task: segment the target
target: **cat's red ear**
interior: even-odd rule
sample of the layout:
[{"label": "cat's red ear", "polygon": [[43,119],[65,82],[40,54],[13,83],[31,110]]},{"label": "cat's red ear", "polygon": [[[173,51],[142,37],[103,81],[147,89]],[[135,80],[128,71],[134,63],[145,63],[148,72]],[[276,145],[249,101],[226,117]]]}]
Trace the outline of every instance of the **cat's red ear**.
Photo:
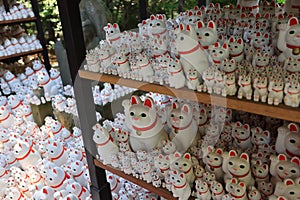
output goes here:
[{"label": "cat's red ear", "polygon": [[189,160],[191,160],[191,155],[189,153],[185,153],[183,157]]},{"label": "cat's red ear", "polygon": [[290,27],[291,26],[299,24],[298,19],[295,17],[291,17],[293,18],[290,18],[288,23]]},{"label": "cat's red ear", "polygon": [[213,21],[209,21],[208,23],[208,27],[214,29],[216,29],[215,23]]},{"label": "cat's red ear", "polygon": [[146,106],[150,108],[153,108],[153,102],[151,98],[147,97],[144,102],[144,106]]},{"label": "cat's red ear", "polygon": [[236,151],[232,150],[229,151],[229,156],[232,157],[238,156],[237,155]]},{"label": "cat's red ear", "polygon": [[132,105],[136,104],[140,103],[139,102],[138,98],[140,98],[134,95],[132,96],[131,97],[131,103]]},{"label": "cat's red ear", "polygon": [[247,161],[249,161],[249,157],[248,154],[244,153],[242,153],[240,157],[241,158]]},{"label": "cat's red ear", "polygon": [[278,156],[278,160],[282,161],[286,161],[287,159],[285,155],[283,154],[279,154]]},{"label": "cat's red ear", "polygon": [[184,104],[182,108],[182,112],[183,111],[187,113],[191,112],[190,111],[190,109],[189,105],[185,104]]}]

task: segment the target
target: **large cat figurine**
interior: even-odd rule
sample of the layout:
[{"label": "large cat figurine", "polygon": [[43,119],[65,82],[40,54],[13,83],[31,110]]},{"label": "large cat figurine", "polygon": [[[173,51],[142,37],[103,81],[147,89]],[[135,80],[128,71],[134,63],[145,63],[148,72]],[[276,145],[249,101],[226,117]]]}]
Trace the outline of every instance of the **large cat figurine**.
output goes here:
[{"label": "large cat figurine", "polygon": [[189,147],[197,144],[199,137],[197,130],[198,130],[198,126],[194,118],[193,117],[193,111],[189,104],[184,104],[180,107],[178,103],[173,103],[172,105],[172,109],[170,113],[170,119],[169,123],[171,127],[172,132],[170,133],[170,137],[171,141],[175,143],[177,150],[178,151],[182,153],[186,152]]},{"label": "large cat figurine", "polygon": [[138,150],[145,150],[149,152],[154,148],[158,147],[162,147],[162,141],[168,139],[167,135],[163,127],[163,125],[156,110],[155,106],[152,99],[150,97],[146,97],[145,101],[142,103],[138,96],[133,95],[131,98],[131,104],[128,109],[125,113],[126,118],[128,118],[132,128],[131,133],[129,138],[131,147],[134,152]]},{"label": "large cat figurine", "polygon": [[277,45],[278,49],[282,52],[278,58],[279,62],[284,62],[286,58],[292,57],[297,59],[300,58],[300,27],[298,19],[295,17],[291,17],[293,18],[290,18],[287,25],[286,24],[282,24],[279,28],[280,30]]},{"label": "large cat figurine", "polygon": [[239,157],[236,151],[232,150],[230,151],[229,152],[228,164],[227,168],[228,172],[231,176],[232,177],[244,182],[246,186],[253,186],[254,184],[254,180],[251,173],[250,165],[249,161],[249,157],[247,153],[242,153]]},{"label": "large cat figurine", "polygon": [[199,43],[201,44],[204,49],[208,49],[209,46],[215,44],[213,43],[217,42],[218,38],[217,28],[214,22],[213,21],[209,21],[206,28],[204,22],[200,20],[201,21],[198,21],[195,27],[195,29],[197,33]]},{"label": "large cat figurine", "polygon": [[291,178],[291,179],[298,178],[300,175],[300,161],[298,157],[293,157],[292,159],[288,159],[284,154],[279,154],[278,156],[272,155],[270,158],[271,162],[270,167],[270,174],[272,175],[271,182],[274,184],[279,181],[284,181],[284,179]]},{"label": "large cat figurine", "polygon": [[178,50],[178,54],[180,55],[180,60],[183,65],[185,73],[186,72],[190,69],[194,68],[202,75],[204,71],[204,70],[208,68],[209,64],[205,50],[204,50],[198,42],[198,38],[194,27],[190,25],[188,25],[180,24],[179,27],[175,31],[176,40],[175,38],[175,44]]}]

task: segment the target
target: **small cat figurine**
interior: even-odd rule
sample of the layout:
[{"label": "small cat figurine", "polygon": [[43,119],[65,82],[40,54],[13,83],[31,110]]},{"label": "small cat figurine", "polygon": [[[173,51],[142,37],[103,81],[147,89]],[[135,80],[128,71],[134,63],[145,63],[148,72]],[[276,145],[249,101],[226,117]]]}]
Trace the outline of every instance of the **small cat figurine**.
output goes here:
[{"label": "small cat figurine", "polygon": [[284,65],[284,69],[286,69],[287,73],[290,74],[299,74],[300,70],[300,66],[299,61],[300,59],[297,59],[299,60],[292,58],[294,57],[289,57],[289,58],[285,60]]},{"label": "small cat figurine", "polygon": [[233,178],[227,182],[226,185],[226,189],[229,193],[232,199],[241,200],[248,200],[246,190],[247,186],[242,180],[238,180],[237,178]]},{"label": "small cat figurine", "polygon": [[210,188],[212,195],[212,199],[215,200],[224,200],[222,199],[223,197],[223,196],[225,193],[223,186],[220,182],[214,181],[211,184]]},{"label": "small cat figurine", "polygon": [[266,102],[268,94],[268,81],[267,77],[258,77],[256,78],[255,78],[253,83],[254,93],[253,99],[254,101],[258,101],[261,100],[262,102]]},{"label": "small cat figurine", "polygon": [[263,131],[260,127],[254,127],[256,128],[251,128],[252,136],[251,141],[256,147],[257,148],[262,145],[267,144],[269,144],[271,139],[271,135],[269,131],[267,130]]},{"label": "small cat figurine", "polygon": [[243,124],[240,122],[236,122],[233,127],[232,131],[232,135],[234,139],[234,145],[244,150],[248,149],[252,147],[251,138],[250,126],[247,124]]},{"label": "small cat figurine", "polygon": [[137,58],[137,66],[139,66],[140,72],[140,73],[145,81],[147,81],[152,78],[153,78],[154,73],[152,65],[150,61],[146,55],[144,54],[139,54],[141,55],[137,55],[136,60]]},{"label": "small cat figurine", "polygon": [[286,82],[284,91],[285,95],[284,100],[285,105],[293,107],[299,107],[300,101],[300,85],[299,81],[296,82],[294,81],[288,83],[287,84]]},{"label": "small cat figurine", "polygon": [[238,84],[240,87],[238,91],[238,98],[241,99],[244,97],[248,100],[251,100],[253,91],[252,88],[251,81],[251,77],[250,73],[247,75],[240,75],[239,77]]},{"label": "small cat figurine", "polygon": [[119,27],[117,23],[112,24],[108,23],[107,26],[106,26],[103,28],[106,33],[106,39],[109,43],[111,45],[114,47],[116,47],[120,44],[121,40],[121,33]]},{"label": "small cat figurine", "polygon": [[170,167],[170,160],[169,155],[164,156],[164,155],[161,154],[155,158],[154,161],[154,165],[160,172],[162,176],[166,176],[167,173],[169,173]]},{"label": "small cat figurine", "polygon": [[194,182],[196,183],[195,190],[197,190],[192,192],[192,196],[197,197],[195,198],[202,200],[203,198],[203,200],[207,199],[211,199],[211,194],[208,184],[204,181],[200,179],[198,179]]},{"label": "small cat figurine", "polygon": [[237,91],[236,81],[235,74],[231,73],[233,74],[229,74],[225,76],[226,80],[225,78],[225,91],[227,97],[227,95],[231,96],[235,95]]},{"label": "small cat figurine", "polygon": [[192,114],[192,109],[190,105],[188,104],[184,104],[180,107],[178,103],[173,103],[172,105],[172,109],[170,113],[170,116],[169,123],[171,127],[172,131],[170,134],[170,138],[172,142],[174,142],[177,148],[177,151],[184,153],[189,147],[197,144],[197,139],[198,141],[199,137],[197,130],[198,126]]},{"label": "small cat figurine", "polygon": [[191,188],[186,179],[186,177],[184,173],[180,173],[177,171],[173,171],[171,174],[171,179],[172,185],[171,189],[174,197],[178,197],[178,200],[188,200],[191,194]]},{"label": "small cat figurine", "polygon": [[275,185],[277,181],[281,182],[285,180],[284,179],[290,178],[293,179],[299,177],[300,173],[300,161],[298,157],[294,157],[290,159],[288,159],[284,154],[280,154],[277,156],[273,155],[270,157],[271,161],[270,168],[270,174],[272,175],[271,182]]},{"label": "small cat figurine", "polygon": [[253,186],[252,187],[251,186],[249,190],[248,188],[248,196],[249,200],[261,200],[262,198],[261,192],[256,188]]},{"label": "small cat figurine", "polygon": [[210,47],[208,46],[215,44],[216,41],[217,43],[218,36],[216,26],[214,22],[213,21],[209,21],[206,28],[204,22],[200,20],[201,21],[198,21],[195,27],[196,33],[197,31],[198,40],[202,47],[206,50]]},{"label": "small cat figurine", "polygon": [[268,96],[268,104],[280,105],[278,104],[281,103],[282,103],[283,97],[283,92],[284,84],[283,79],[274,79],[270,81],[268,88],[269,93]]},{"label": "small cat figurine", "polygon": [[195,69],[189,69],[187,75],[186,74],[187,78],[187,87],[192,90],[196,90],[200,84],[197,70]]},{"label": "small cat figurine", "polygon": [[168,77],[169,85],[177,89],[184,87],[185,85],[186,80],[184,74],[183,69],[180,62],[176,57],[173,61],[173,59],[170,59],[167,69],[169,75]]},{"label": "small cat figurine", "polygon": [[265,163],[264,163],[260,160],[256,160],[256,161],[251,167],[253,176],[255,177],[255,181],[258,185],[258,182],[264,181],[268,182],[269,180],[269,165]]},{"label": "small cat figurine", "polygon": [[261,49],[264,47],[262,46],[269,45],[270,41],[270,38],[269,33],[265,33],[263,36],[261,32],[257,32],[253,40],[251,40],[252,44],[255,49]]},{"label": "small cat figurine", "polygon": [[167,31],[165,20],[166,22],[166,16],[161,14],[157,14],[156,16],[152,15],[150,17],[149,22],[147,22],[148,27],[147,25],[148,34],[149,36],[154,38],[156,39],[160,39],[165,41],[169,41],[169,36],[168,29]]},{"label": "small cat figurine", "polygon": [[205,169],[210,172],[215,174],[216,178],[217,181],[222,182],[223,177],[224,173],[222,169],[222,165],[223,157],[222,159],[223,150],[219,148],[215,150],[213,146],[209,146],[207,147],[208,153],[203,159],[204,163],[206,164]]},{"label": "small cat figurine", "polygon": [[221,44],[217,42],[215,44],[210,47],[210,53],[212,64],[214,64],[214,66],[218,67],[224,59],[229,58],[229,49],[227,43],[224,43],[221,47]]},{"label": "small cat figurine", "polygon": [[230,59],[236,60],[234,61],[236,62],[241,62],[244,58],[244,44],[242,38],[234,39],[236,38],[232,37],[229,40],[228,44],[229,50],[229,55]]},{"label": "small cat figurine", "polygon": [[138,96],[133,95],[131,98],[131,105],[127,109],[129,110],[125,112],[125,117],[129,119],[132,129],[129,139],[131,148],[135,152],[139,150],[143,149],[149,152],[154,148],[158,147],[162,147],[162,141],[167,139],[167,135],[163,127],[163,125],[155,108],[153,101],[150,97],[146,97],[145,102],[144,100],[143,104]]},{"label": "small cat figurine", "polygon": [[242,181],[244,182],[246,187],[255,185],[254,184],[254,180],[251,173],[250,165],[249,161],[249,157],[247,153],[242,153],[239,157],[235,150],[230,150],[229,152],[228,167],[228,171],[230,175],[234,178],[236,178],[240,181]]},{"label": "small cat figurine", "polygon": [[175,152],[174,157],[174,159],[171,164],[170,167],[172,170],[176,170],[184,173],[187,181],[191,186],[193,185],[195,178],[194,171],[193,173],[192,159],[190,154],[188,153],[184,153],[186,154],[182,155],[178,152]]},{"label": "small cat figurine", "polygon": [[213,88],[215,84],[215,72],[213,68],[209,67],[210,68],[207,68],[204,72],[202,77],[204,81],[203,91],[206,92],[208,92],[210,94],[213,92]]}]

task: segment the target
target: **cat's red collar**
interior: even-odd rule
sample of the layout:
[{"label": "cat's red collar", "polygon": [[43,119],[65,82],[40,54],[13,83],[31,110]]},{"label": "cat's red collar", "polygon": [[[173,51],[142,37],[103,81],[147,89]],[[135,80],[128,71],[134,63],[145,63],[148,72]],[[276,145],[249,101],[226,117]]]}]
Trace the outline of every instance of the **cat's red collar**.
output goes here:
[{"label": "cat's red collar", "polygon": [[133,125],[131,126],[137,131],[147,131],[153,129],[157,123],[158,119],[158,115],[156,115],[156,117],[153,123],[149,126],[141,128],[137,127]]},{"label": "cat's red collar", "polygon": [[213,192],[214,196],[218,196],[223,194],[224,192],[224,190],[223,187],[221,192]]},{"label": "cat's red collar", "polygon": [[247,176],[248,174],[249,176],[250,170],[247,170],[249,171],[245,174],[241,175],[232,174],[234,173],[230,172],[231,175],[236,178],[243,178]]},{"label": "cat's red collar", "polygon": [[217,169],[215,168],[219,168],[223,165],[222,164],[217,166],[215,166],[208,164],[210,168]]},{"label": "cat's red collar", "polygon": [[173,75],[181,72],[182,70],[182,68],[178,69],[180,70],[174,72],[170,72],[171,75],[173,76]]},{"label": "cat's red collar", "polygon": [[199,191],[197,192],[201,195],[203,195],[207,193],[209,189],[207,187],[207,190],[203,192]]},{"label": "cat's red collar", "polygon": [[246,193],[243,194],[239,196],[235,195],[231,193],[230,193],[232,197],[237,198],[235,199],[240,199],[244,197]]},{"label": "cat's red collar", "polygon": [[300,46],[290,45],[291,44],[286,44],[287,47],[291,49],[300,48]]},{"label": "cat's red collar", "polygon": [[181,127],[177,127],[173,125],[172,126],[172,127],[175,131],[187,129],[192,123],[192,119],[186,126]]},{"label": "cat's red collar", "polygon": [[287,155],[291,156],[292,157],[298,156],[299,158],[299,155],[297,155],[291,152],[287,149],[286,150]]},{"label": "cat's red collar", "polygon": [[199,48],[203,49],[201,45],[199,44],[197,45],[193,48],[191,50],[185,51],[178,51],[179,54],[190,54],[195,52],[199,49],[201,49]]},{"label": "cat's red collar", "polygon": [[236,137],[236,138],[239,142],[243,142],[248,140],[250,137],[249,135],[248,137],[243,139]]},{"label": "cat's red collar", "polygon": [[237,54],[230,54],[230,56],[231,58],[241,56],[243,53],[243,51]]},{"label": "cat's red collar", "polygon": [[99,147],[105,146],[109,141],[114,142],[114,140],[110,134],[108,138],[105,142],[97,144],[96,146]]},{"label": "cat's red collar", "polygon": [[174,189],[177,190],[175,189],[180,189],[184,188],[187,184],[187,182],[184,183],[184,184],[180,186],[174,185]]}]

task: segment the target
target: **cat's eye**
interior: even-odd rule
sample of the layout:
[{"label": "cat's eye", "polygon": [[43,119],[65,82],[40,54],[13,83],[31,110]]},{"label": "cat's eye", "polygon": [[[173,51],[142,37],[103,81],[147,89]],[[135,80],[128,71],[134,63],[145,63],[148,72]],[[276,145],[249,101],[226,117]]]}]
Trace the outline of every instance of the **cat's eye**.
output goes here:
[{"label": "cat's eye", "polygon": [[176,163],[174,164],[178,166],[180,164],[178,162],[174,162]]},{"label": "cat's eye", "polygon": [[184,39],[183,35],[182,37],[181,35],[180,40],[183,41]]},{"label": "cat's eye", "polygon": [[240,189],[237,189],[238,194],[240,191]]},{"label": "cat's eye", "polygon": [[172,119],[174,116],[174,114],[171,114]]},{"label": "cat's eye", "polygon": [[292,169],[291,172],[292,173],[296,173],[296,170]]},{"label": "cat's eye", "polygon": [[290,195],[294,195],[296,193],[294,191],[290,191],[289,193]]},{"label": "cat's eye", "polygon": [[209,37],[211,35],[208,33],[203,34],[207,37]]},{"label": "cat's eye", "polygon": [[278,167],[279,170],[283,170],[283,167],[281,166]]},{"label": "cat's eye", "polygon": [[296,140],[294,139],[290,139],[290,143],[295,144],[296,142]]},{"label": "cat's eye", "polygon": [[208,154],[207,156],[208,160],[210,157]]},{"label": "cat's eye", "polygon": [[295,32],[296,31],[293,30],[289,31],[289,34],[294,34]]},{"label": "cat's eye", "polygon": [[183,116],[179,116],[179,119],[183,119],[184,117]]},{"label": "cat's eye", "polygon": [[185,163],[182,165],[186,167],[188,165]]},{"label": "cat's eye", "polygon": [[130,112],[130,115],[133,116],[134,116],[134,112]]},{"label": "cat's eye", "polygon": [[230,161],[229,160],[229,165],[233,165],[234,164]]},{"label": "cat's eye", "polygon": [[155,24],[158,26],[160,26],[160,23]]},{"label": "cat's eye", "polygon": [[220,160],[218,158],[214,158],[215,162],[216,161]]},{"label": "cat's eye", "polygon": [[244,165],[240,165],[240,168],[243,169],[246,167]]},{"label": "cat's eye", "polygon": [[150,22],[149,26],[153,26],[152,22],[151,24]]}]

